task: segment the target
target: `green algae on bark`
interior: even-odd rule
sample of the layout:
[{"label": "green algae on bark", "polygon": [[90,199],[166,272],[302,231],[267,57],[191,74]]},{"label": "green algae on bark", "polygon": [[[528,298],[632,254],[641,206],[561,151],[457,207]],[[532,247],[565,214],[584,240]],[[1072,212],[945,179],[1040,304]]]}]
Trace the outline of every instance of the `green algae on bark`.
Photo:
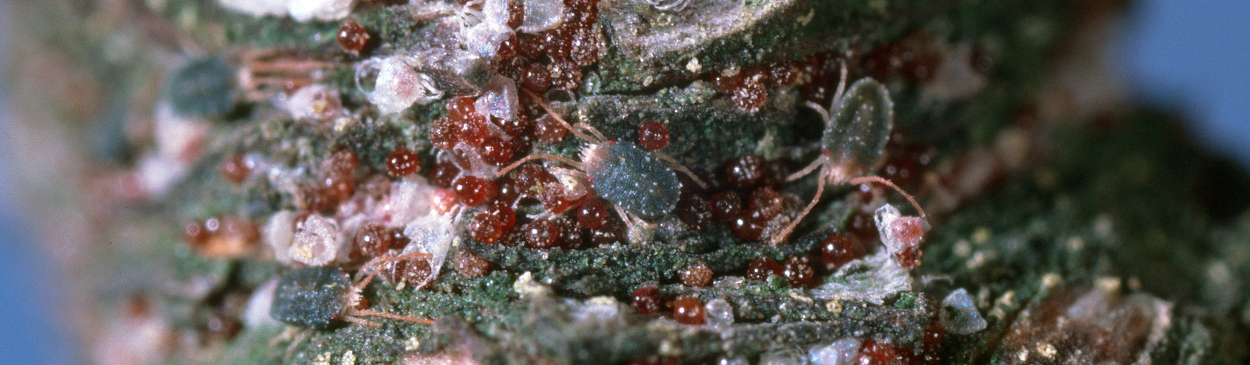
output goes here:
[{"label": "green algae on bark", "polygon": [[[1223,363],[1245,358],[1246,276],[1250,271],[1244,205],[1222,205],[1220,197],[1245,195],[1214,182],[1227,168],[1185,146],[1166,115],[1150,111],[1092,114],[1059,80],[1081,79],[1056,66],[1057,58],[1092,53],[1073,40],[1119,9],[1070,0],[1032,3],[865,1],[708,1],[665,12],[646,1],[603,0],[594,6],[598,18],[586,28],[598,43],[598,62],[584,67],[574,90],[542,93],[566,120],[592,125],[609,139],[632,140],[643,122],[663,121],[673,142],[662,151],[714,183],[709,191],[686,187],[682,199],[728,190],[747,198],[754,191],[724,181],[725,162],[749,154],[792,172],[819,155],[821,120],[800,104],[831,95],[827,71],[805,70],[793,83],[763,83],[765,104],[743,109],[717,77],[808,61],[829,70],[845,61],[855,81],[871,75],[883,82],[895,103],[896,137],[921,148],[887,147],[888,158],[917,159],[912,190],[934,215],[921,266],[912,272],[895,267],[887,254],[870,254],[836,269],[818,268],[812,287],[792,287],[782,275],[747,281],[746,266],[755,258],[809,257],[818,263],[821,241],[832,233],[873,236],[849,225],[893,198],[851,186],[828,192],[788,242],[775,246],[740,238],[731,225],[717,221],[693,231],[675,213],[655,220],[651,239],[568,249],[477,242],[462,228],[446,247],[453,252],[471,252],[490,262],[489,274],[470,277],[446,263],[437,278],[422,288],[375,282],[364,291],[372,310],[439,320],[432,327],[382,320],[379,328],[346,323],[319,330],[283,326],[264,315],[273,279],[298,269],[258,239],[237,254],[210,255],[183,235],[187,223],[230,216],[264,227],[279,212],[308,214],[310,192],[325,183],[329,155],[346,150],[360,161],[349,175],[357,193],[336,203],[346,211],[382,212],[365,219],[387,220],[392,188],[432,188],[425,180],[438,163],[453,163],[463,151],[438,151],[429,140],[434,121],[450,117],[444,99],[383,116],[356,87],[354,65],[370,57],[406,55],[449,41],[445,20],[466,15],[421,11],[428,6],[460,7],[452,1],[359,2],[350,16],[379,39],[359,56],[343,52],[332,39],[339,22],[298,22],[285,17],[254,17],[225,10],[215,1],[171,0],[55,7],[21,4],[22,40],[36,40],[77,63],[47,63],[93,80],[51,117],[83,135],[107,123],[100,175],[143,177],[148,160],[183,169],[167,188],[94,195],[91,265],[80,265],[91,295],[77,308],[102,322],[84,330],[94,347],[131,349],[137,359],[215,363],[404,363],[437,356],[488,363],[621,363],[654,355],[694,363],[759,360],[782,352],[803,352],[846,338],[885,344],[904,354],[939,357],[941,363],[1113,360],[1153,363]],[[237,63],[251,50],[331,64],[309,78],[339,93],[343,112],[330,120],[298,120],[279,107],[282,96],[302,86],[292,82],[266,99],[244,100],[210,118],[168,119],[155,111],[164,102],[160,87],[180,62],[209,54]],[[947,333],[936,349],[926,342],[940,308],[938,298],[965,288],[989,327],[966,335]],[[733,323],[677,324],[665,304],[681,295],[730,306]],[[398,181],[385,176],[385,156],[400,146],[420,153],[421,177]],[[789,210],[815,193],[814,179],[772,183]],[[629,306],[631,292],[647,284],[658,287],[661,313],[644,317]],[[257,167],[238,185],[220,176],[220,164],[239,155]],[[575,158],[584,141],[571,138],[521,151]],[[690,287],[678,280],[682,269],[702,261],[715,276],[710,286]],[[525,220],[546,213],[545,206],[527,198],[516,207]],[[101,95],[122,111],[98,117],[90,103]],[[155,345],[124,347],[137,328],[147,329]],[[340,222],[349,248],[352,224],[328,207],[321,212]],[[170,127],[191,137],[171,144]],[[350,272],[359,264],[345,259],[333,263]],[[869,253],[881,250],[873,237],[865,238]],[[526,60],[547,67],[549,54]],[[481,211],[465,206],[462,223]],[[33,52],[21,65],[41,64]]]}]

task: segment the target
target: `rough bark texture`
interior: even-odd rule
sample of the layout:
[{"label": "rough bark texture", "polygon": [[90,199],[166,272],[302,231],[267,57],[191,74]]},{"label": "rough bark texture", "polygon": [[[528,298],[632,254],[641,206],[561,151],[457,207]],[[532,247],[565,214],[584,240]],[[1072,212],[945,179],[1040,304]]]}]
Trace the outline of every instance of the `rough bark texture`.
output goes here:
[{"label": "rough bark texture", "polygon": [[[285,16],[254,17],[221,5],[264,1],[63,1],[11,3],[9,85],[15,104],[6,132],[24,157],[15,163],[33,199],[48,241],[69,276],[70,312],[94,362],[109,363],[416,363],[471,360],[486,364],[713,363],[810,363],[809,353],[844,338],[866,344],[848,355],[907,363],[1239,363],[1245,360],[1250,227],[1244,172],[1191,146],[1170,112],[1143,109],[1122,101],[1106,47],[1125,5],[1096,1],[964,1],[802,0],[690,1],[678,10],[666,10],[666,1],[569,1],[569,8],[598,15],[583,31],[597,61],[575,67],[582,77],[564,90],[538,93],[569,122],[590,124],[610,140],[635,141],[641,124],[660,120],[672,135],[662,151],[712,185],[701,190],[686,177],[677,210],[597,246],[581,228],[580,247],[532,248],[518,242],[514,231],[489,244],[473,239],[471,222],[486,206],[463,207],[433,281],[419,288],[375,278],[363,293],[371,310],[437,320],[433,326],[372,317],[378,328],[343,322],[327,329],[298,328],[268,318],[272,281],[300,267],[268,231],[275,217],[321,213],[336,223],[339,258],[330,263],[354,274],[368,257],[346,260],[362,218],[405,232],[380,206],[400,199],[401,180],[387,174],[386,155],[401,145],[422,155],[407,203],[430,204],[434,166],[452,157],[431,144],[431,130],[453,95],[476,97],[488,78],[410,62],[409,67],[434,76],[447,95],[386,115],[357,86],[355,67],[367,60],[422,52],[465,39],[449,24],[464,5],[451,1],[357,1],[349,16],[370,32],[371,42],[359,55],[342,49],[334,39],[342,20],[298,22]],[[864,167],[914,195],[929,214],[920,267],[906,271],[885,254],[874,230],[854,227],[886,202],[916,214],[894,190],[830,185],[818,205],[780,246],[766,243],[816,193],[816,175],[786,183],[783,178],[821,156],[823,121],[805,102],[829,105],[845,64],[851,81],[871,76],[886,86],[893,101],[894,130],[882,163]],[[698,230],[682,212],[690,201],[733,190],[747,212],[753,193],[765,186],[778,191],[782,214],[761,224],[765,239],[748,239],[719,219]],[[989,326],[966,335],[944,331],[942,297],[964,287]],[[791,285],[783,274],[747,281],[748,262],[763,256],[785,263],[790,256],[808,259],[816,274],[810,285]],[[675,322],[669,303],[682,296],[729,303],[731,319],[709,317],[702,326]],[[328,86],[342,106],[329,118],[301,117],[288,104],[309,83]],[[820,247],[831,233],[852,236],[867,249],[849,264],[827,266]],[[738,187],[725,166],[741,155],[760,155],[768,165],[761,181]],[[585,143],[571,134],[558,143],[537,142],[511,158],[544,152],[578,160]],[[220,56],[234,72],[203,71],[207,79],[170,82],[189,61]],[[630,306],[635,289],[654,285],[660,293],[659,314],[643,315]],[[698,261],[714,272],[713,285],[683,286],[680,272]],[[489,262],[488,274],[463,275],[451,263],[469,252]],[[547,212],[538,199],[522,199],[514,210],[523,223]],[[329,177],[350,181],[355,188],[340,199],[322,187]],[[335,151],[354,153],[358,165],[332,176]],[[506,74],[497,55],[477,60],[478,72]],[[222,168],[233,161],[253,166],[236,184]],[[214,217],[222,227],[202,237],[186,233],[189,222],[207,226]],[[236,78],[247,73],[280,79],[277,88]],[[559,56],[538,56],[528,60],[551,69]],[[537,112],[525,92],[520,92],[522,113]],[[224,112],[216,97],[229,92]],[[562,214],[575,223],[577,208]]]}]

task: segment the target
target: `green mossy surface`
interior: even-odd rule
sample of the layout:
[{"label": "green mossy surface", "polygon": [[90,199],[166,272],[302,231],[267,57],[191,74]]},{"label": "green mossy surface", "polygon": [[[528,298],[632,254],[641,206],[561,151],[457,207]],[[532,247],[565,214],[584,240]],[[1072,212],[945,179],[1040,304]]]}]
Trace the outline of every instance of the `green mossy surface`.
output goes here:
[{"label": "green mossy surface", "polygon": [[[338,363],[350,355],[358,363],[384,363],[441,351],[464,354],[484,363],[619,363],[655,353],[701,364],[729,356],[756,360],[766,352],[811,348],[844,337],[886,340],[906,351],[923,349],[922,337],[946,292],[965,287],[990,326],[972,335],[948,334],[938,350],[943,363],[1015,363],[1017,356],[1002,340],[1026,323],[1021,314],[1044,312],[1060,294],[1076,297],[1110,281],[1118,284],[1112,294],[1147,293],[1173,305],[1162,338],[1142,358],[1155,363],[1234,363],[1245,359],[1246,285],[1250,285],[1250,219],[1242,212],[1246,177],[1185,141],[1178,122],[1166,111],[1131,109],[1097,120],[1052,121],[1039,128],[1022,125],[1018,115],[1034,108],[1055,76],[1055,58],[1064,54],[1091,12],[1113,11],[1078,2],[914,1],[745,1],[735,21],[682,22],[696,15],[660,13],[643,1],[603,1],[596,26],[603,38],[602,60],[588,68],[576,101],[553,101],[551,107],[571,121],[592,124],[610,139],[631,140],[642,122],[663,121],[674,137],[663,151],[690,168],[716,173],[733,156],[755,153],[797,169],[819,154],[821,120],[802,106],[799,92],[772,87],[768,105],[755,112],[741,110],[710,84],[711,73],[794,60],[825,52],[862,52],[920,34],[930,43],[971,45],[988,55],[993,64],[978,92],[954,101],[938,100],[900,76],[884,81],[895,103],[896,124],[933,148],[934,171],[964,162],[967,155],[992,151],[1003,132],[1025,129],[1045,153],[1025,169],[1003,173],[953,210],[932,218],[921,266],[912,271],[911,289],[888,294],[879,304],[862,298],[813,299],[811,290],[793,288],[781,277],[731,284],[756,257],[819,256],[819,241],[841,229],[862,202],[849,186],[833,186],[786,244],[776,246],[739,240],[724,223],[693,233],[674,216],[660,219],[650,240],[579,249],[538,249],[477,242],[462,231],[453,250],[474,253],[492,263],[489,275],[467,279],[448,264],[430,285],[417,290],[376,282],[364,290],[373,310],[438,320],[431,326],[382,320],[379,328],[345,324],[320,331],[271,323],[245,328],[225,339],[207,335],[207,318],[292,269],[274,261],[267,247],[239,258],[204,258],[182,241],[182,224],[207,217],[237,216],[263,225],[275,211],[299,209],[295,196],[256,177],[235,186],[217,170],[224,159],[249,153],[285,169],[301,169],[310,180],[330,152],[345,148],[358,154],[360,176],[385,173],[384,156],[400,145],[422,153],[423,172],[435,163],[428,135],[431,122],[445,116],[445,99],[381,117],[356,87],[351,63],[366,57],[405,53],[423,46],[433,22],[413,20],[409,5],[361,4],[350,17],[368,28],[378,44],[362,57],[341,52],[333,38],[339,22],[299,23],[287,18],[256,18],[224,10],[212,1],[167,0],[136,3],[135,18],[175,31],[207,52],[235,58],[250,50],[272,49],[335,63],[322,81],[338,90],[349,113],[342,124],[295,121],[263,102],[248,102],[212,124],[205,152],[164,199],[114,210],[116,226],[95,238],[109,247],[92,266],[88,287],[102,304],[90,314],[106,318],[136,293],[154,299],[154,310],[175,332],[196,340],[192,350],[171,351],[169,363]],[[61,25],[33,27],[27,35],[66,55],[110,93],[103,104],[140,109],[151,106],[153,87],[178,61],[158,61],[117,50],[108,36],[142,40],[135,49],[154,48],[183,57],[194,53],[168,38],[105,23],[100,7],[29,8],[23,21]],[[735,308],[735,323],[725,328],[680,325],[661,316],[644,317],[628,307],[632,290],[655,284],[665,298],[724,299]],[[86,118],[64,111],[54,114],[108,133],[96,146],[109,166],[131,167],[144,149],[125,147],[122,112]],[[679,271],[700,260],[716,274],[718,283],[705,288],[681,285]],[[577,158],[583,143],[570,138],[534,150]],[[780,188],[804,202],[815,191],[815,178],[805,178]],[[619,315],[599,322],[580,317],[589,308],[615,308]],[[518,293],[523,276],[551,292],[547,295]],[[690,38],[664,47],[644,47],[675,32]],[[818,283],[847,284],[846,279],[821,271]],[[1060,353],[1087,343],[1060,345]]]}]

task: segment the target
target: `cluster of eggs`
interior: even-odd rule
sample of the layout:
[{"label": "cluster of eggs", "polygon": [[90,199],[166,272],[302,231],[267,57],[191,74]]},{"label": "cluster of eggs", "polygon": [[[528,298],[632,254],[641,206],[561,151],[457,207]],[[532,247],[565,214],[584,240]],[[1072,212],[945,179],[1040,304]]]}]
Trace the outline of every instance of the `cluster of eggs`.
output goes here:
[{"label": "cluster of eggs", "polygon": [[[377,192],[357,185],[379,181],[428,181],[430,203],[433,213],[470,212],[470,218],[463,225],[472,239],[483,243],[541,248],[585,249],[620,242],[635,223],[612,199],[597,195],[590,172],[519,162],[534,153],[535,146],[560,142],[570,133],[579,134],[546,107],[540,95],[554,89],[574,91],[582,84],[582,69],[598,62],[602,50],[601,39],[595,26],[597,0],[565,0],[560,26],[532,33],[522,31],[527,16],[521,0],[507,0],[506,27],[516,30],[500,42],[489,65],[495,74],[486,90],[475,95],[457,95],[446,100],[446,116],[429,123],[428,136],[437,156],[432,166],[422,173],[422,153],[401,145],[391,150],[384,161],[387,178],[361,168],[357,155],[347,148],[331,151],[312,180],[301,185],[295,204],[300,212],[291,222],[297,229],[322,213],[333,213],[342,205],[358,200],[362,189],[376,198]],[[758,155],[742,155],[726,160],[715,172],[699,171],[695,174],[712,183],[703,188],[687,179],[680,187],[680,204],[672,212],[691,230],[726,228],[742,241],[762,241],[775,236],[786,224],[801,218],[796,197],[781,192],[791,169],[785,161],[770,161]],[[845,65],[850,57],[821,53],[802,59],[709,74],[713,86],[741,109],[755,111],[767,105],[769,87],[797,87],[804,98],[824,104],[833,98],[838,65]],[[878,233],[904,236],[918,241],[923,231],[893,229],[881,232],[870,208],[855,212],[843,230],[824,239],[813,253],[775,257],[761,256],[750,261],[741,273],[747,280],[764,281],[776,275],[796,289],[817,285],[819,274],[829,273],[865,254],[865,242],[876,241]],[[351,227],[347,262],[357,263],[404,253],[413,239],[397,224],[374,221]],[[886,45],[868,56],[858,71],[886,78],[900,74],[918,81],[926,80],[939,54],[921,52],[908,44]],[[905,131],[896,131],[887,145],[882,177],[902,187],[916,187],[932,160],[932,148],[908,139]],[[642,315],[658,315],[665,306],[676,323],[704,325],[709,310],[699,298],[688,296],[663,299],[657,286],[645,285],[632,292],[631,306]],[[256,226],[233,218],[214,218],[186,225],[187,241],[202,252],[217,252],[221,239],[257,241]],[[427,258],[393,261],[378,270],[381,278],[393,283],[424,282],[438,269]],[[644,122],[637,130],[637,144],[650,164],[660,165],[648,155],[668,147],[671,137],[664,122]],[[350,19],[341,24],[336,39],[345,52],[355,56],[368,52],[373,40],[368,28]],[[462,249],[451,264],[466,278],[488,274],[490,262]],[[708,286],[717,274],[701,261],[680,269],[679,282],[690,287]],[[223,178],[237,185],[247,181],[254,168],[242,156],[229,156],[220,167]],[[884,361],[897,355],[890,345],[868,340],[859,356]],[[908,268],[919,264],[918,242],[913,244],[914,251],[894,254]],[[588,141],[607,146],[598,150],[621,154],[612,148],[621,141]],[[541,207],[542,213],[525,215],[535,207]]]}]

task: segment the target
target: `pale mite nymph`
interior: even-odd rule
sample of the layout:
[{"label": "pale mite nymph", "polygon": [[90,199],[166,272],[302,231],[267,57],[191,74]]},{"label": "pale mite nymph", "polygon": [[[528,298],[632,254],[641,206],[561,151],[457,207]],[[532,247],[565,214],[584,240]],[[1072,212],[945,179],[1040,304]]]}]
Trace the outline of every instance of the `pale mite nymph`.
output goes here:
[{"label": "pale mite nymph", "polygon": [[871,78],[860,79],[847,88],[847,68],[843,63],[841,73],[841,80],[830,106],[826,109],[810,101],[806,105],[820,114],[825,123],[822,139],[822,154],[807,167],[787,177],[787,182],[803,178],[819,168],[817,190],[812,200],[795,218],[791,223],[769,241],[774,245],[780,244],[795,228],[819,201],[826,185],[877,183],[888,186],[900,192],[920,213],[922,219],[926,218],[925,213],[911,196],[889,181],[877,176],[864,176],[880,164],[884,157],[884,150],[893,126],[893,103],[885,86]]}]

